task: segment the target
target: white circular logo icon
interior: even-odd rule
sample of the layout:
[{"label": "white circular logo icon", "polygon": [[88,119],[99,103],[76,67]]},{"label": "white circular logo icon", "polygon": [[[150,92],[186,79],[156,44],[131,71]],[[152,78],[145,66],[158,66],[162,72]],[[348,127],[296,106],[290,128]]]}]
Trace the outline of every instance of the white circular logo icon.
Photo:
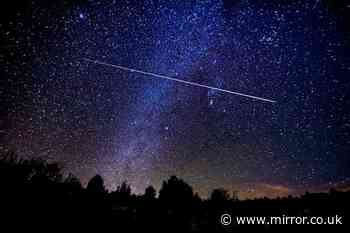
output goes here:
[{"label": "white circular logo icon", "polygon": [[222,225],[227,226],[231,224],[231,215],[226,213],[222,215],[221,216],[220,221]]}]

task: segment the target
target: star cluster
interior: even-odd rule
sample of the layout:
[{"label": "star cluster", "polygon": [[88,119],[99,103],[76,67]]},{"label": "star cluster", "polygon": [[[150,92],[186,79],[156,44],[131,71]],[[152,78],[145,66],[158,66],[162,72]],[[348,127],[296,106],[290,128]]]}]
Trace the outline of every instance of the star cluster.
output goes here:
[{"label": "star cluster", "polygon": [[[147,185],[160,186],[162,181],[172,174],[182,177],[204,196],[212,189],[218,187],[241,191],[245,197],[286,195],[332,187],[349,181],[350,108],[349,89],[349,4],[329,1],[220,1],[214,0],[192,1],[101,1],[80,1],[73,3],[57,0],[49,4],[42,1],[29,1],[8,11],[0,28],[2,44],[1,48],[2,86],[4,112],[1,116],[1,146],[16,151],[20,156],[31,157],[39,156],[62,163],[66,170],[75,174],[85,183],[97,172],[103,176],[109,189],[113,189],[123,180],[130,182],[135,192],[142,192]],[[275,100],[277,103],[269,103],[159,79],[86,62],[84,58],[93,59],[190,81]]]}]

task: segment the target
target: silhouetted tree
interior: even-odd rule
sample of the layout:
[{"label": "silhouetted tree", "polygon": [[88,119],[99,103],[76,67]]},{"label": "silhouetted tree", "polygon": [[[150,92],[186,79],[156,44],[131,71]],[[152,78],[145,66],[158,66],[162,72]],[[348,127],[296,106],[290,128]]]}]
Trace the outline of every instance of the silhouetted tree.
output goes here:
[{"label": "silhouetted tree", "polygon": [[[60,166],[56,163],[48,163],[41,159],[26,160],[17,158],[13,153],[0,154],[0,204],[2,212],[10,219],[21,220],[25,219],[37,223],[38,220],[54,225],[58,223],[63,224],[67,223],[79,224],[83,222],[112,225],[118,220],[118,229],[127,232],[153,231],[174,232],[227,232],[232,230],[241,229],[240,226],[227,226],[224,230],[218,220],[223,213],[229,213],[240,216],[277,216],[284,214],[294,216],[332,216],[336,215],[343,216],[343,221],[349,217],[349,209],[346,204],[349,199],[350,192],[332,189],[327,193],[307,193],[297,198],[292,196],[273,199],[263,198],[251,200],[239,201],[235,191],[231,196],[226,189],[213,189],[208,201],[202,201],[198,194],[193,195],[193,191],[190,185],[175,176],[171,177],[163,183],[157,200],[156,191],[152,186],[147,187],[143,196],[136,197],[131,192],[130,186],[125,181],[113,192],[108,195],[102,177],[98,175],[94,176],[88,183],[86,190],[82,187],[80,181],[70,174],[63,180]],[[64,215],[66,220],[61,221]],[[2,217],[3,222],[7,222]],[[269,226],[265,226],[268,231]]]},{"label": "silhouetted tree", "polygon": [[175,176],[171,176],[168,180],[163,182],[162,186],[159,192],[159,198],[160,204],[166,214],[165,216],[170,216],[161,220],[165,225],[172,226],[172,230],[175,232],[185,232],[190,231],[191,227],[191,223],[192,215],[194,211],[193,208],[194,206],[193,191],[191,186],[181,179],[180,179]]},{"label": "silhouetted tree", "polygon": [[143,195],[144,199],[144,200],[149,201],[155,200],[156,196],[156,191],[153,186],[148,186],[145,190],[144,197]]},{"label": "silhouetted tree", "polygon": [[105,190],[103,178],[99,175],[95,175],[95,176],[91,178],[91,179],[88,183],[87,187],[87,191],[92,194],[102,194],[106,193],[106,188]]},{"label": "silhouetted tree", "polygon": [[192,199],[193,195],[193,191],[191,186],[190,186],[185,182],[181,179],[180,179],[175,176],[171,176],[168,181],[164,181],[161,189],[159,193],[159,198],[165,200],[185,200]]},{"label": "silhouetted tree", "polygon": [[74,174],[69,173],[67,177],[65,178],[64,183],[70,192],[78,192],[82,190],[82,186],[81,183],[78,178],[73,175]]},{"label": "silhouetted tree", "polygon": [[222,188],[217,188],[219,189],[215,189],[211,192],[210,201],[211,201],[215,203],[220,203],[225,202],[229,200],[230,200],[230,195],[228,191]]},{"label": "silhouetted tree", "polygon": [[166,203],[171,206],[175,206],[179,207],[185,205],[187,205],[192,202],[193,198],[193,192],[192,187],[185,182],[181,179],[180,179],[175,176],[171,176],[168,181],[164,181],[161,188],[159,192],[159,200],[162,202]]},{"label": "silhouetted tree", "polygon": [[116,190],[110,193],[110,200],[115,203],[124,203],[124,204],[130,201],[132,197],[131,192],[131,188],[129,184],[125,181],[119,186],[118,186]]},{"label": "silhouetted tree", "polygon": [[131,189],[129,183],[128,185],[126,181],[124,181],[121,185],[117,187],[117,193],[118,193],[121,200],[126,201],[130,199],[131,195]]}]

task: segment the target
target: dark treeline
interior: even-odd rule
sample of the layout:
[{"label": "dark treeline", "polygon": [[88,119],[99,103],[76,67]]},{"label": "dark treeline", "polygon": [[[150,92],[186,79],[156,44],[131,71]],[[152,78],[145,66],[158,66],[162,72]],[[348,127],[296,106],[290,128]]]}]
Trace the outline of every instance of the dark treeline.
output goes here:
[{"label": "dark treeline", "polygon": [[[163,182],[162,186],[158,193],[152,186],[147,187],[143,195],[136,195],[132,193],[129,185],[125,181],[115,191],[107,192],[102,177],[98,175],[94,176],[88,183],[86,189],[82,186],[79,180],[71,174],[64,176],[58,164],[54,163],[49,163],[41,159],[22,160],[10,153],[5,153],[0,156],[0,178],[1,222],[12,223],[12,227],[23,226],[39,229],[48,226],[47,230],[60,228],[67,231],[73,226],[79,228],[97,227],[102,228],[113,227],[114,232],[235,232],[246,229],[252,228],[252,226],[240,226],[233,221],[229,226],[223,226],[220,222],[220,216],[225,213],[237,216],[342,216],[342,222],[346,225],[346,219],[349,214],[349,209],[348,205],[350,192],[343,192],[332,190],[328,193],[307,193],[300,197],[288,197],[273,199],[238,200],[236,196],[223,189],[214,189],[208,199],[204,200],[194,193],[193,188],[181,179],[174,176]],[[273,226],[265,224],[253,227],[256,229],[269,231],[275,229],[291,229],[292,226],[281,225]],[[318,226],[308,226],[312,229]]]}]

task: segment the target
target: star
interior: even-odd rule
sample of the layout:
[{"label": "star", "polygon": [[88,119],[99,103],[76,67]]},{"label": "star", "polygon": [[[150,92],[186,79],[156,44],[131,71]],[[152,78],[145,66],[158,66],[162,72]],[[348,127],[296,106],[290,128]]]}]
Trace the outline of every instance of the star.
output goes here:
[{"label": "star", "polygon": [[214,100],[212,99],[210,99],[209,104],[211,107],[214,103]]}]

